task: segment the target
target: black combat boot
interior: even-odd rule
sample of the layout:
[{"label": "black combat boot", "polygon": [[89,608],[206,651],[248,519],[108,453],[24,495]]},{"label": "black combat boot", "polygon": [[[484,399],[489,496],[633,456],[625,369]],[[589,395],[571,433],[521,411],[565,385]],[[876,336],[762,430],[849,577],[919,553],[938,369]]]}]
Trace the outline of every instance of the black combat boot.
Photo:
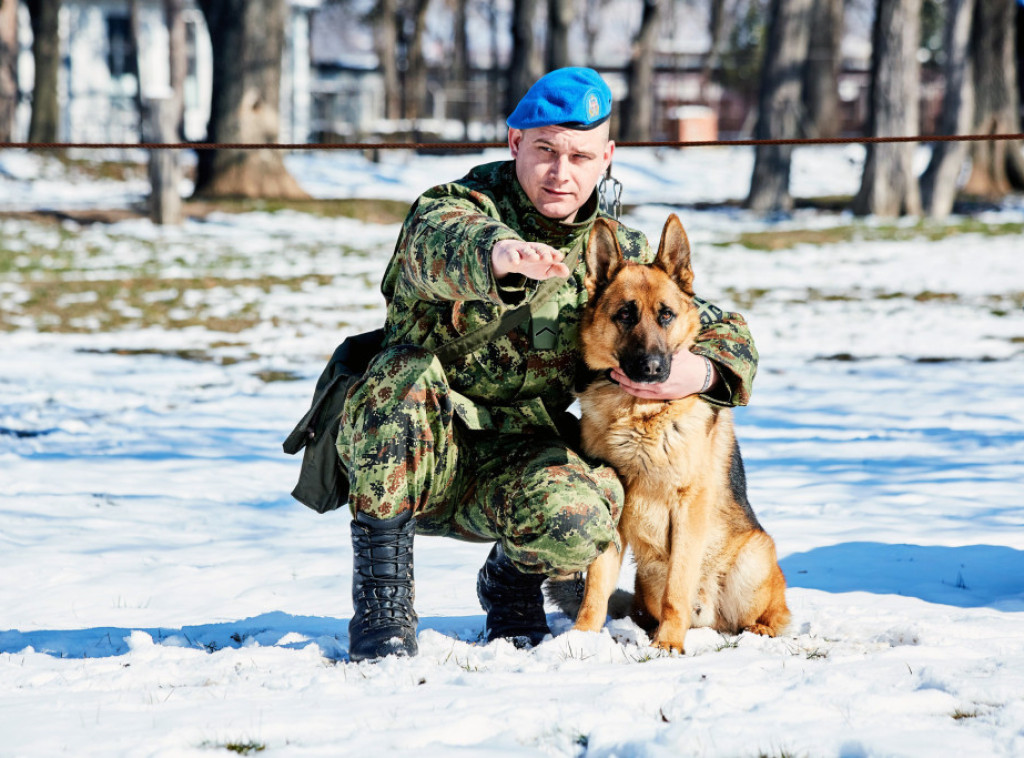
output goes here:
[{"label": "black combat boot", "polygon": [[414,609],[413,555],[412,551],[415,523],[409,512],[383,521],[358,512],[351,524],[354,560],[353,583],[353,616],[349,625],[349,657],[352,662],[379,658],[389,655],[417,655],[416,631],[418,619]]},{"label": "black combat boot", "polygon": [[545,579],[544,574],[528,574],[522,572],[512,564],[499,542],[493,548],[478,575],[477,592],[482,607],[487,612],[486,633],[488,643],[502,637],[508,639],[517,647],[535,646],[551,633],[547,623],[544,607],[544,599],[541,587]]}]

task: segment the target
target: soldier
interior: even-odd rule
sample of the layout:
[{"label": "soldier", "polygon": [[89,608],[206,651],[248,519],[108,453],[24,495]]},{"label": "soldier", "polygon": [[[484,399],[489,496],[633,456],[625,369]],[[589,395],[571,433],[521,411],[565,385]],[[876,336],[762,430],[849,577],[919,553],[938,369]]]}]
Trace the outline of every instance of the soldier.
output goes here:
[{"label": "soldier", "polygon": [[[477,592],[486,614],[486,639],[509,638],[518,646],[535,645],[549,633],[540,587],[545,577],[581,572],[614,540],[624,494],[613,469],[582,457],[573,446],[574,419],[567,413],[580,364],[578,326],[586,299],[583,255],[569,269],[566,252],[587,237],[599,213],[596,186],[612,160],[615,145],[609,138],[610,90],[595,70],[565,67],[545,75],[530,89],[508,119],[511,160],[478,166],[462,179],[427,190],[411,207],[382,283],[387,309],[385,345],[347,397],[336,447],[350,478],[354,564],[349,656],[354,661],[417,653],[412,559],[413,533],[495,543],[478,576]],[[661,384],[633,384],[616,369],[612,377],[637,397],[673,399],[699,393],[708,402],[733,406],[747,403],[758,356],[743,318],[702,302],[703,329],[693,350],[674,357],[670,379]],[[432,351],[532,298],[541,282],[555,277],[565,282],[532,320],[442,368]],[[654,256],[643,233],[618,225],[618,238],[626,256],[648,263]]]}]

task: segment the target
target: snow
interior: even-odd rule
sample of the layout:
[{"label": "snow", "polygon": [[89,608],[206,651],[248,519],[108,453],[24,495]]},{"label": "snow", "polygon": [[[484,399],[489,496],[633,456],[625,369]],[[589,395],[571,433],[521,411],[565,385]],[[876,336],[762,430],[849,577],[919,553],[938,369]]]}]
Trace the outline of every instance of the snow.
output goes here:
[{"label": "snow", "polygon": [[[578,634],[560,613],[548,616],[556,635],[530,652],[480,641],[484,618],[475,596],[475,575],[490,546],[417,537],[416,564],[420,656],[377,663],[347,663],[351,557],[347,514],[316,515],[289,499],[299,462],[282,454],[279,444],[305,408],[324,359],[345,334],[376,326],[384,312],[377,287],[398,227],[285,213],[219,214],[169,230],[141,221],[58,227],[0,218],[0,245],[27,257],[39,245],[84,281],[144,270],[168,279],[215,270],[224,281],[175,305],[227,314],[238,301],[250,303],[258,319],[240,333],[137,325],[72,333],[46,332],[26,318],[0,345],[0,756],[197,756],[264,747],[266,755],[571,756],[909,756],[1024,755],[1024,391],[1024,266],[1019,235],[841,241],[762,253],[737,244],[738,233],[848,226],[846,215],[803,212],[769,223],[735,210],[695,210],[690,203],[743,197],[752,154],[740,148],[667,153],[621,149],[615,158],[633,223],[655,238],[667,213],[678,212],[691,235],[699,294],[747,316],[762,356],[752,404],[735,412],[754,506],[778,546],[794,620],[788,634],[775,639],[691,630],[685,656],[660,654],[630,621],[613,621],[602,634]],[[410,199],[428,186],[502,153],[452,157],[389,155],[378,165],[341,153],[293,154],[288,166],[315,196]],[[0,151],[0,209],[75,208],[133,203],[146,187],[63,174],[43,158]],[[797,150],[793,189],[800,197],[854,192],[862,150]],[[302,287],[233,285],[232,278],[326,276]],[[11,311],[26,299],[17,277],[0,272],[0,307]],[[1024,221],[1019,197],[985,218],[996,223]],[[266,371],[292,372],[302,381],[263,382]],[[171,284],[148,294],[153,301],[174,300]],[[90,305],[95,296],[68,292],[63,302]],[[205,351],[209,360],[187,360],[187,351]]]}]

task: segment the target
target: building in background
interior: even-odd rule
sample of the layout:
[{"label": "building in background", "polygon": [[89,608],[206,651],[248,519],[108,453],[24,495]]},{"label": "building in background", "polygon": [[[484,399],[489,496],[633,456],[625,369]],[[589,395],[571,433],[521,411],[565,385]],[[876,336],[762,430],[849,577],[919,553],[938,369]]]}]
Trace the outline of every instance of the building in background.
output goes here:
[{"label": "building in background", "polygon": [[[61,117],[59,140],[71,142],[137,142],[140,138],[139,94],[144,99],[167,97],[169,87],[169,36],[161,0],[138,0],[138,77],[135,72],[131,27],[129,0],[64,0],[60,15],[61,69],[58,84],[58,95]],[[310,94],[312,90],[309,41],[310,19],[319,0],[291,0],[282,69],[280,138],[281,142],[306,142],[310,134]],[[212,52],[203,14],[195,3],[187,2],[184,10],[187,68],[184,90],[184,137],[190,141],[204,141],[209,117],[212,82]],[[26,8],[19,7],[19,45],[18,78],[21,95],[16,122],[16,137],[22,139],[27,133],[30,116],[34,64],[31,47],[33,37]]]},{"label": "building in background", "polygon": [[[373,13],[377,0],[352,0],[330,3],[319,0],[288,0],[289,13],[282,64],[279,141],[288,143],[393,140],[503,140],[505,95],[511,51],[510,22],[514,0],[471,0],[466,7],[467,64],[461,81],[452,74],[454,2],[431,1],[423,41],[427,93],[414,122],[388,114],[386,89]],[[134,142],[139,140],[139,93],[144,99],[166,96],[169,75],[168,33],[161,0],[138,0],[139,74],[135,77],[129,0],[63,0],[60,21],[62,61],[59,84],[60,140],[78,142]],[[749,137],[755,115],[757,83],[754,73],[724,73],[721,58],[709,67],[708,2],[681,0],[666,5],[671,10],[658,37],[653,78],[653,138],[663,140]],[[629,0],[579,0],[580,13],[570,31],[570,65],[592,65],[604,75],[618,101],[626,97],[632,31],[639,23],[640,4]],[[841,134],[861,134],[866,119],[871,55],[871,2],[851,0],[847,4],[839,82]],[[212,89],[212,52],[203,15],[194,0],[187,0],[185,14],[187,57],[184,135],[188,141],[205,141]],[[32,34],[26,8],[19,7],[19,103],[15,139],[23,140],[28,131],[33,81]],[[933,69],[924,73],[921,110],[924,130],[928,132],[942,97],[942,84]],[[396,52],[401,87],[409,70],[401,43]],[[543,13],[539,13],[536,31],[541,43],[546,35]]]}]

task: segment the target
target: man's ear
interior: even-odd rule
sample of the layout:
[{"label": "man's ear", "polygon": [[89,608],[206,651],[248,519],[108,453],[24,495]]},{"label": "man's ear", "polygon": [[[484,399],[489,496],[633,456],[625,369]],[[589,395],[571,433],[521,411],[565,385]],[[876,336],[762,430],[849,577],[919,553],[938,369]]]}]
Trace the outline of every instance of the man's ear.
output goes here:
[{"label": "man's ear", "polygon": [[693,281],[694,277],[691,264],[691,254],[689,241],[681,222],[675,214],[671,214],[665,223],[654,265],[666,272],[687,295],[693,296]]},{"label": "man's ear", "polygon": [[607,171],[612,162],[615,149],[615,142],[609,139],[605,147],[602,157],[604,165],[602,175]]},{"label": "man's ear", "polygon": [[515,159],[517,156],[523,136],[523,132],[522,130],[510,127],[508,134],[508,143],[512,158]]},{"label": "man's ear", "polygon": [[587,270],[585,284],[589,296],[592,300],[597,293],[604,289],[622,264],[622,253],[615,232],[615,222],[600,218],[595,221],[587,243],[586,254]]}]

